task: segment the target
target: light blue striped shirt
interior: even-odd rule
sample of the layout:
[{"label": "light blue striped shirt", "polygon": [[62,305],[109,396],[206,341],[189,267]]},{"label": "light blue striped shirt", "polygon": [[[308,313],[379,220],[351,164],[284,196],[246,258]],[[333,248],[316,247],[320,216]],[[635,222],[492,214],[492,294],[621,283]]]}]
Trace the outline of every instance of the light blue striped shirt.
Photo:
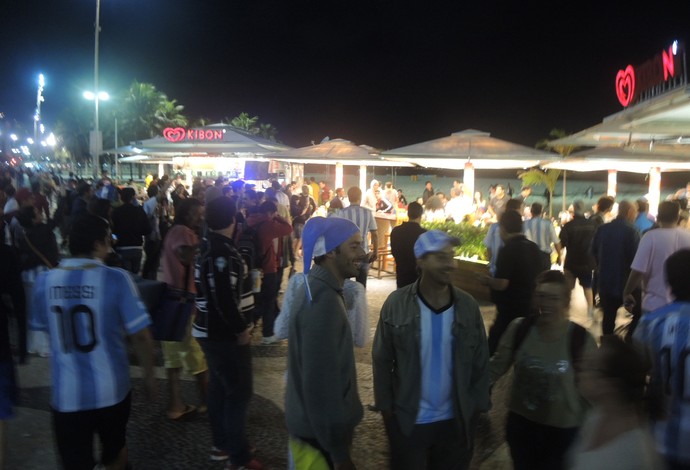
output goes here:
[{"label": "light blue striped shirt", "polygon": [[420,403],[416,423],[421,424],[431,423],[454,418],[453,399],[453,360],[454,338],[452,334],[452,330],[455,314],[453,302],[442,312],[435,312],[418,296],[418,302],[420,309],[421,340],[420,349],[421,375],[422,373]]},{"label": "light blue striped shirt", "polygon": [[108,267],[97,259],[64,259],[57,268],[39,275],[34,286],[30,329],[49,331],[51,350],[52,390],[52,405],[57,411],[68,412],[97,409],[114,405],[122,401],[130,391],[129,365],[125,336],[135,333],[150,325],[150,318],[129,273],[121,269]]},{"label": "light blue striped shirt", "polygon": [[491,251],[491,257],[489,261],[489,271],[492,276],[495,274],[497,257],[500,250],[504,244],[500,234],[500,228],[499,223],[492,223],[489,227],[489,229],[483,241],[484,245]]},{"label": "light blue striped shirt", "polygon": [[[358,205],[351,205],[337,212],[334,216],[349,219],[359,228],[362,236],[362,247],[366,254],[370,252],[368,237],[369,232],[377,232],[377,227],[376,222],[372,211]],[[376,236],[374,233],[372,236]]]},{"label": "light blue striped shirt", "polygon": [[559,243],[553,224],[548,220],[541,217],[531,217],[533,218],[523,221],[523,231],[527,239],[537,244],[540,250],[547,253],[551,253],[552,249],[550,245]]},{"label": "light blue striped shirt", "polygon": [[643,315],[633,335],[634,339],[644,344],[649,350],[653,358],[652,383],[658,385],[664,396],[664,407],[668,415],[665,420],[653,422],[653,430],[658,452],[665,457],[686,465],[690,463],[690,302],[675,302]]}]

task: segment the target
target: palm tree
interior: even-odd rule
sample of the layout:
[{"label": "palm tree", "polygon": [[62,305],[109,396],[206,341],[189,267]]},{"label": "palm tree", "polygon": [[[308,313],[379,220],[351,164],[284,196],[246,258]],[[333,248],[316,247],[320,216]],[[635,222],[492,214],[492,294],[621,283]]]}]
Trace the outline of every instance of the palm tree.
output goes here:
[{"label": "palm tree", "polygon": [[258,135],[264,138],[275,142],[277,137],[278,131],[276,127],[269,123],[260,123],[259,126],[259,130]]},{"label": "palm tree", "polygon": [[552,212],[552,202],[554,190],[562,170],[550,169],[532,168],[532,169],[519,173],[518,176],[521,179],[524,186],[545,186],[549,194],[549,215],[551,218]]},{"label": "palm tree", "polygon": [[158,109],[155,110],[154,116],[155,120],[153,125],[160,135],[166,127],[185,127],[188,123],[188,119],[182,113],[184,106],[176,104],[176,100],[168,100],[165,95],[161,95],[161,100]]},{"label": "palm tree", "polygon": [[158,91],[154,85],[147,83],[140,83],[135,80],[125,94],[122,104],[119,108],[119,116],[118,120],[120,133],[124,142],[141,140],[153,137],[156,133],[156,126],[159,122],[156,116],[156,112],[160,109],[161,103],[166,99],[164,94]]},{"label": "palm tree", "polygon": [[568,135],[565,130],[561,129],[552,129],[549,134],[549,138],[543,139],[537,143],[536,148],[541,149],[551,148],[562,156],[564,157],[568,156],[574,152],[578,147],[571,145],[552,145],[551,142],[565,137]]},{"label": "palm tree", "polygon": [[212,123],[211,119],[207,117],[200,117],[191,121],[190,122],[190,126],[194,128],[200,127],[204,127]]},{"label": "palm tree", "polygon": [[[562,170],[550,169],[532,168],[532,169],[519,173],[518,176],[522,181],[523,185],[536,186],[545,186],[549,194],[549,216],[552,216],[552,200],[554,191]],[[551,142],[555,140],[560,139],[568,135],[564,129],[552,129],[549,134],[549,138],[543,139],[536,144],[536,148],[541,149],[551,148],[564,157],[569,155],[577,149],[577,146],[565,145],[552,145]]]},{"label": "palm tree", "polygon": [[258,123],[259,118],[258,116],[250,117],[248,113],[242,111],[239,115],[229,120],[226,117],[226,122],[227,122],[234,127],[246,130],[253,134],[257,134],[259,130],[256,126],[257,121]]},{"label": "palm tree", "polygon": [[66,108],[60,115],[56,123],[54,132],[56,136],[58,147],[63,148],[67,151],[71,159],[77,163],[81,164],[85,164],[90,161],[89,148],[89,132],[91,129],[90,114],[84,107],[76,109],[74,108]]}]

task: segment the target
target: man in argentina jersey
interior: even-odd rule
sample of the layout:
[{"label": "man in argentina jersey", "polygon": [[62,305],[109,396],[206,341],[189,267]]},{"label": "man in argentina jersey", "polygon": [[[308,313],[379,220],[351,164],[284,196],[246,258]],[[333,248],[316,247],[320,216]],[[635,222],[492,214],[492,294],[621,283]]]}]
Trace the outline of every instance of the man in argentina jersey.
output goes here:
[{"label": "man in argentina jersey", "polygon": [[643,315],[633,335],[634,340],[645,346],[652,360],[651,387],[656,397],[661,399],[665,413],[663,416],[653,417],[653,428],[657,449],[667,462],[668,469],[690,469],[690,278],[687,274],[687,270],[690,265],[690,249],[682,249],[669,256],[665,264],[666,279],[675,302]]},{"label": "man in argentina jersey", "polygon": [[146,390],[150,397],[154,397],[153,356],[153,344],[148,328],[150,321],[148,313],[129,274],[123,270],[106,266],[101,262],[110,249],[111,234],[108,222],[96,216],[84,215],[75,220],[68,246],[73,257],[63,260],[57,268],[43,273],[36,280],[33,297],[30,329],[48,331],[50,339],[51,358],[53,426],[59,455],[64,467],[71,469],[92,469],[96,464],[93,455],[93,435],[97,432],[102,443],[101,465],[125,468],[127,461],[125,438],[131,402],[131,390],[126,342],[126,335],[130,337],[144,371]]},{"label": "man in argentina jersey", "polygon": [[375,404],[382,413],[390,444],[391,470],[444,470],[469,468],[472,455],[474,431],[479,413],[489,409],[488,372],[488,345],[482,319],[477,302],[468,294],[448,283],[454,268],[454,247],[460,242],[443,231],[433,230],[421,234],[413,247],[421,273],[419,280],[392,293],[384,303],[377,328],[372,349]]}]

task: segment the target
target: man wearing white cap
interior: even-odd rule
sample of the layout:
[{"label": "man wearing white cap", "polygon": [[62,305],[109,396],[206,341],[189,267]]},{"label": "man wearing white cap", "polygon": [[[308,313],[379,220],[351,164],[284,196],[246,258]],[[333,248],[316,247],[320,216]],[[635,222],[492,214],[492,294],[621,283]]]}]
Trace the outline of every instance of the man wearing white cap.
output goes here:
[{"label": "man wearing white cap", "polygon": [[444,470],[469,468],[472,455],[474,432],[479,414],[489,409],[488,349],[485,329],[477,302],[468,294],[448,283],[455,265],[453,247],[461,242],[442,231],[434,230],[421,234],[415,243],[414,250],[421,276],[416,282],[394,291],[383,305],[372,348],[375,406],[382,412],[391,450],[390,468],[398,470]]},{"label": "man wearing white cap", "polygon": [[[288,346],[288,372],[285,413],[291,452],[296,470],[307,468],[333,468],[337,470],[350,470],[355,468],[349,454],[355,427],[362,420],[363,410],[358,394],[352,335],[342,295],[344,280],[356,275],[365,256],[361,245],[362,237],[359,228],[349,220],[336,217],[313,217],[307,221],[303,230],[304,272],[307,282],[298,286],[294,296],[295,307],[289,321]],[[323,466],[309,467],[318,462]],[[313,257],[316,266],[310,266]]]}]

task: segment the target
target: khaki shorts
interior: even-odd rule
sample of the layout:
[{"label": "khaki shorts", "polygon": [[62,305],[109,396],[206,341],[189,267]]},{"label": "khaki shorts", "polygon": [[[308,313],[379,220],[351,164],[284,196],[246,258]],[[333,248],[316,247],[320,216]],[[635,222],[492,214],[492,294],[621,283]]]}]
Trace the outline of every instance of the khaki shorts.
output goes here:
[{"label": "khaki shorts", "polygon": [[194,375],[204,372],[208,369],[204,354],[198,342],[191,334],[191,318],[186,334],[182,342],[161,341],[161,345],[164,361],[164,367],[167,369],[184,368],[187,373]]}]

